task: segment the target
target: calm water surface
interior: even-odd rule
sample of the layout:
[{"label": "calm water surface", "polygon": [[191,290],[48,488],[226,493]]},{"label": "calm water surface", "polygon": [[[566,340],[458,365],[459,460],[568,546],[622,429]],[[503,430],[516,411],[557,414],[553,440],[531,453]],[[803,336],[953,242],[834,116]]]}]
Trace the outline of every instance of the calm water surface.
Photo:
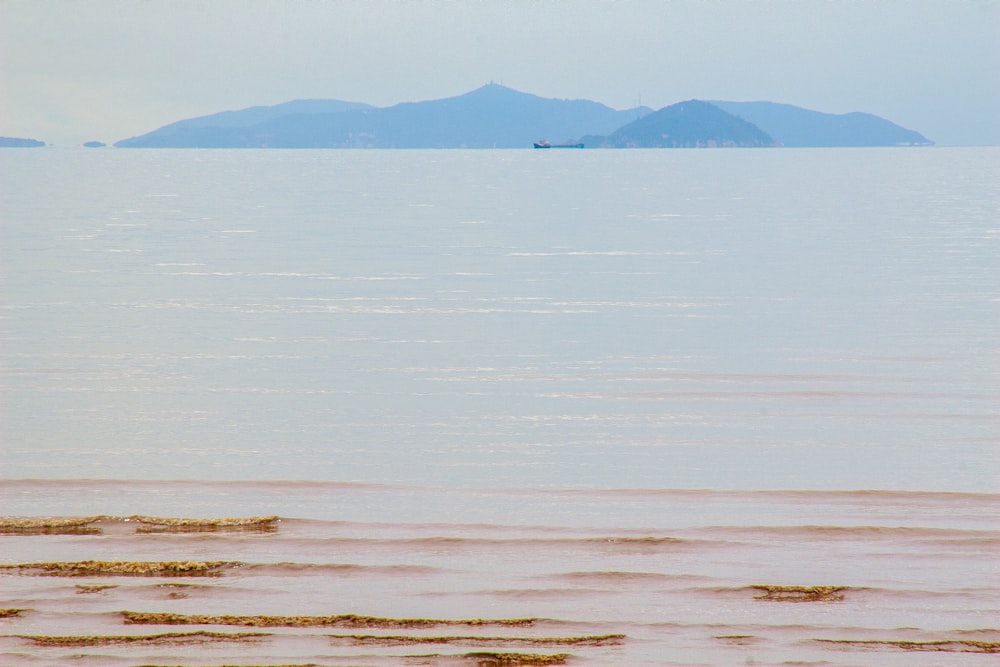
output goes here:
[{"label": "calm water surface", "polygon": [[[195,581],[138,577],[44,577],[0,572],[0,607],[28,610],[0,621],[0,652],[10,664],[476,664],[475,652],[570,653],[566,664],[671,665],[705,664],[986,665],[994,658],[982,646],[1000,640],[998,625],[998,397],[1000,153],[995,149],[620,151],[94,151],[51,149],[1,152],[3,440],[0,451],[0,511],[6,517],[280,515],[277,533],[136,534],[130,522],[98,521],[95,535],[0,535],[3,563],[98,560],[239,560],[224,576]],[[342,636],[359,630],[273,628],[259,641],[45,648],[26,636],[246,631],[245,626],[123,626],[125,609],[190,614],[356,614],[400,618],[538,618],[530,628],[373,629],[368,634],[466,637],[446,644],[367,644]],[[767,599],[753,585],[846,586],[841,599],[804,602]],[[607,635],[626,635],[610,644],[533,644],[525,639]]]},{"label": "calm water surface", "polygon": [[995,149],[936,150],[638,151],[45,151],[4,153],[3,243],[4,253],[5,477],[16,478],[355,480],[439,485],[652,487],[656,488],[990,490],[996,489],[998,180]]}]

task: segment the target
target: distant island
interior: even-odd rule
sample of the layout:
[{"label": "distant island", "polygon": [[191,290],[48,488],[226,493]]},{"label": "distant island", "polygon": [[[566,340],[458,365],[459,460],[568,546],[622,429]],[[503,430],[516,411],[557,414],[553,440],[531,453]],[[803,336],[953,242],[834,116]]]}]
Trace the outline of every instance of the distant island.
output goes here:
[{"label": "distant island", "polygon": [[118,148],[529,148],[533,145],[583,145],[588,148],[667,148],[933,145],[922,135],[868,113],[834,115],[771,102],[729,102],[690,100],[655,110],[643,106],[621,111],[590,100],[567,100],[543,98],[492,83],[457,97],[395,105],[382,108],[362,103],[337,100],[298,100],[272,106],[259,106],[178,121],[148,133],[116,142]]},{"label": "distant island", "polygon": [[870,114],[857,112],[837,115],[808,110],[791,105],[768,102],[737,102],[711,101],[714,106],[754,124],[779,140],[782,146],[799,147],[927,146],[934,143],[919,133],[899,126],[885,119]]},{"label": "distant island", "polygon": [[779,142],[753,124],[724,111],[717,106],[703,101],[690,100],[669,106],[638,119],[618,129],[606,137],[588,136],[580,140],[587,146],[611,148],[684,148],[724,147],[769,147],[780,146]]},{"label": "distant island", "polygon": [[596,132],[607,133],[651,111],[648,107],[619,111],[593,101],[545,99],[493,83],[457,97],[396,105],[384,108],[335,100],[298,101],[272,107],[255,107],[245,110],[177,122],[144,135],[116,142],[115,147],[276,148],[524,148],[541,139],[549,139],[556,143],[574,142],[579,136]]},{"label": "distant island", "polygon": [[82,144],[83,147],[92,148],[102,148],[107,146],[104,142],[94,140],[92,141],[88,141]]},{"label": "distant island", "polygon": [[35,139],[25,138],[0,137],[0,148],[26,148],[45,147],[47,143]]}]

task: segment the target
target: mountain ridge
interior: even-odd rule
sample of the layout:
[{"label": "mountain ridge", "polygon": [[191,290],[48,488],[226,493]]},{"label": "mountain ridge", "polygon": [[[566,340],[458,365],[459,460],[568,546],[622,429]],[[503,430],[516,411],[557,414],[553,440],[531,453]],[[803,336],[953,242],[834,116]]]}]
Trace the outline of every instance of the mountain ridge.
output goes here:
[{"label": "mountain ridge", "polygon": [[620,111],[595,101],[547,98],[492,83],[454,97],[396,104],[384,107],[340,100],[296,100],[272,106],[258,106],[177,121],[145,134],[118,141],[113,145],[123,148],[524,148],[544,139],[557,143],[583,143],[588,147],[880,146],[933,144],[922,135],[870,114],[858,113],[836,115],[773,102],[734,102],[690,100],[655,111],[644,106]]},{"label": "mountain ridge", "polygon": [[833,114],[805,109],[793,105],[762,101],[748,102],[713,101],[712,104],[723,110],[752,123],[773,136],[778,137],[784,147],[816,147],[879,146],[903,145],[910,146],[926,146],[934,143],[918,132],[904,128],[886,119],[868,113],[854,112],[843,114]]},{"label": "mountain ridge", "polygon": [[[387,107],[348,108],[337,112],[276,115],[259,123],[241,124],[231,122],[225,127],[210,125],[212,116],[179,121],[149,133],[117,142],[116,147],[194,147],[369,148],[512,148],[530,146],[530,141],[556,133],[572,138],[591,132],[597,127],[609,132],[650,110],[644,107],[631,110],[616,110],[591,100],[556,100],[525,93],[491,83],[459,96],[418,102],[405,102]],[[251,109],[227,113],[241,114]]]}]

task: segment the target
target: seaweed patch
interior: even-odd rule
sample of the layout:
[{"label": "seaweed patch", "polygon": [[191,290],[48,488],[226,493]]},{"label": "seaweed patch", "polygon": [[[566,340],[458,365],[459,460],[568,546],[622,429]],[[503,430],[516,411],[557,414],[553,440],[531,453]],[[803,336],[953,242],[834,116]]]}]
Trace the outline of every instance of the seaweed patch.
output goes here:
[{"label": "seaweed patch", "polygon": [[758,600],[793,602],[816,602],[839,601],[845,600],[843,592],[848,588],[844,586],[814,586],[810,587],[800,586],[753,585],[748,588],[763,592],[754,598]]},{"label": "seaweed patch", "polygon": [[41,519],[0,519],[0,534],[7,535],[88,535],[101,534],[101,529],[92,525],[104,517],[98,516],[80,518],[58,519],[47,518]]},{"label": "seaweed patch", "polygon": [[243,563],[232,561],[167,561],[163,562],[103,561],[88,560],[72,562],[49,562],[10,564],[0,565],[0,572],[6,570],[25,575],[75,577],[99,576],[193,577],[221,576],[223,569],[241,566]]},{"label": "seaweed patch", "polygon": [[862,647],[881,648],[893,648],[910,651],[950,652],[973,653],[1000,653],[1000,642],[989,642],[969,640],[946,640],[924,641],[892,640],[857,640],[835,639],[816,639],[815,641],[834,644],[838,644]]},{"label": "seaweed patch", "polygon": [[342,642],[357,646],[401,646],[419,644],[521,645],[532,646],[555,645],[593,646],[620,645],[627,636],[620,634],[597,635],[589,636],[549,637],[473,636],[428,636],[406,635],[330,635],[329,637],[336,642]]},{"label": "seaweed patch", "polygon": [[100,593],[106,590],[116,588],[119,586],[110,584],[98,585],[78,585],[75,586],[77,594],[87,594]]},{"label": "seaweed patch", "polygon": [[136,533],[181,533],[204,532],[237,532],[270,533],[276,532],[278,528],[279,516],[239,518],[205,519],[175,518],[167,518],[133,515],[125,520],[131,522],[139,522]]},{"label": "seaweed patch", "polygon": [[336,627],[359,628],[428,628],[438,626],[488,626],[525,627],[533,625],[536,619],[531,618],[511,619],[404,619],[363,616],[351,614],[324,616],[283,616],[257,615],[251,616],[183,614],[152,612],[138,612],[125,610],[121,613],[126,624],[169,625],[221,625],[259,627]]},{"label": "seaweed patch", "polygon": [[74,647],[131,644],[154,645],[167,644],[171,645],[184,644],[198,644],[216,642],[251,642],[258,641],[271,635],[264,633],[225,633],[199,631],[187,633],[167,633],[148,635],[104,635],[82,636],[61,636],[19,635],[19,637],[32,641],[39,646],[56,647]]},{"label": "seaweed patch", "polygon": [[0,618],[8,618],[19,617],[21,613],[28,610],[22,608],[4,608],[0,610]]},{"label": "seaweed patch", "polygon": [[745,646],[754,644],[758,642],[759,638],[753,635],[716,635],[712,638],[739,646]]},{"label": "seaweed patch", "polygon": [[503,653],[493,653],[477,652],[465,654],[463,657],[470,660],[475,660],[476,667],[524,667],[542,665],[565,665],[569,654],[552,654],[548,655],[538,654]]},{"label": "seaweed patch", "polygon": [[92,524],[100,522],[137,523],[136,533],[242,532],[253,533],[273,533],[277,531],[280,520],[278,516],[249,517],[241,518],[168,518],[139,515],[125,516],[98,515],[94,516],[70,518],[22,518],[0,519],[0,534],[11,535],[98,535],[103,534],[103,529]]}]

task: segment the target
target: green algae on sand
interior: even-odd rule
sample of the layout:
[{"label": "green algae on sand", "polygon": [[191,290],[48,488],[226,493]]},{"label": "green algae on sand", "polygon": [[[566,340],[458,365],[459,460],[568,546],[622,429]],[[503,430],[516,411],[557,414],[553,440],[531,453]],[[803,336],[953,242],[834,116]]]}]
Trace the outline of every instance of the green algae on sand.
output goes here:
[{"label": "green algae on sand", "polygon": [[85,585],[79,584],[75,586],[77,594],[88,594],[101,593],[110,589],[118,588],[118,586],[110,584],[96,585]]}]

